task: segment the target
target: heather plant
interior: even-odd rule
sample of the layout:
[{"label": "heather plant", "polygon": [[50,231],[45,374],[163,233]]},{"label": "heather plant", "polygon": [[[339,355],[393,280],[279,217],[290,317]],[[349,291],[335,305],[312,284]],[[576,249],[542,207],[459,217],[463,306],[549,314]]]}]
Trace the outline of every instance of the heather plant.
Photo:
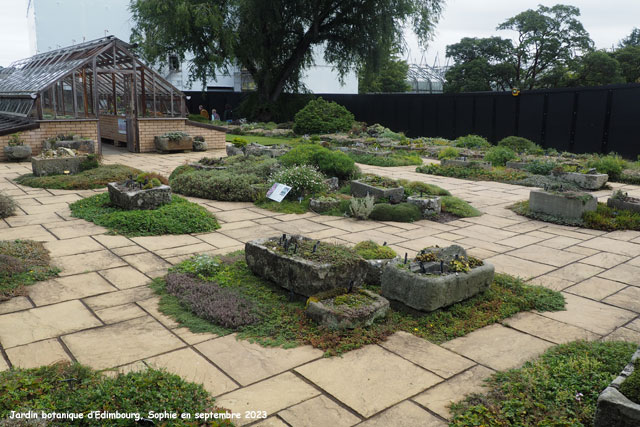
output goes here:
[{"label": "heather plant", "polygon": [[0,218],[5,218],[11,216],[15,214],[16,205],[13,199],[9,196],[4,194],[5,193],[0,193]]},{"label": "heather plant", "polygon": [[49,253],[42,243],[28,240],[16,240],[14,241],[0,241],[0,301],[4,300],[23,293],[23,287],[39,281],[45,280],[58,274],[60,270],[49,266],[50,259]]},{"label": "heather plant", "polygon": [[284,155],[280,157],[280,161],[284,166],[301,165],[315,165],[321,172],[330,177],[337,177],[342,180],[346,180],[351,178],[358,174],[358,169],[353,159],[343,152],[330,150],[320,145],[314,144],[303,144],[295,147]]},{"label": "heather plant", "polygon": [[314,166],[306,165],[298,165],[281,169],[270,176],[270,183],[280,183],[291,186],[290,195],[294,197],[312,195],[328,190],[328,186],[325,182],[325,178],[322,173],[317,170]]},{"label": "heather plant", "polygon": [[231,289],[222,287],[218,284],[210,281],[204,282],[183,273],[170,273],[165,277],[166,285],[166,292],[175,296],[197,316],[224,327],[234,329],[257,322],[259,318],[254,312],[255,308],[252,302],[244,297],[239,293]]}]

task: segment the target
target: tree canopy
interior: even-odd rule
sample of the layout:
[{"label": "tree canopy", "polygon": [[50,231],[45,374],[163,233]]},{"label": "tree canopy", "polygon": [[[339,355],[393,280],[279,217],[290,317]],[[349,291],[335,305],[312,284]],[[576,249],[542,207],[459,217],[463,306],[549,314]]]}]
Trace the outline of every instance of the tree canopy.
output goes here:
[{"label": "tree canopy", "polygon": [[407,82],[407,75],[409,66],[407,62],[394,56],[387,56],[378,67],[377,72],[372,64],[366,64],[360,71],[358,75],[358,87],[359,93],[407,92],[411,87]]},{"label": "tree canopy", "polygon": [[636,47],[640,46],[640,28],[634,28],[630,34],[630,35],[620,41],[619,46],[621,48],[622,48],[630,46],[636,46]]},{"label": "tree canopy", "polygon": [[439,17],[444,0],[185,0],[132,0],[131,7],[135,24],[131,41],[139,43],[139,54],[152,63],[163,63],[169,54],[177,54],[182,60],[193,54],[190,73],[193,79],[205,79],[236,64],[249,72],[256,84],[259,97],[263,103],[274,103],[283,91],[303,90],[301,80],[304,70],[313,64],[313,47],[324,47],[324,60],[334,66],[342,77],[353,68],[360,69],[366,64],[380,63],[379,59],[402,46],[404,26],[410,25],[423,43],[427,42]]}]

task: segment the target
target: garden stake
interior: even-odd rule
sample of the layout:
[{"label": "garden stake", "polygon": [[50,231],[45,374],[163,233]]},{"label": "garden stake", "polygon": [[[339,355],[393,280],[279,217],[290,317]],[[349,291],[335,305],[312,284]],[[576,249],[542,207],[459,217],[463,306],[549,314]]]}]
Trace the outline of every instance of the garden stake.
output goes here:
[{"label": "garden stake", "polygon": [[387,244],[386,240],[383,244],[383,246],[386,246]]},{"label": "garden stake", "polygon": [[296,254],[298,245],[297,246],[297,241],[295,244],[293,253]]},{"label": "garden stake", "polygon": [[315,253],[317,249],[319,242],[318,240],[313,247],[313,248],[312,252]]},{"label": "garden stake", "polygon": [[421,271],[422,274],[426,273],[426,270],[422,261],[419,262],[419,263]]},{"label": "garden stake", "polygon": [[444,262],[442,259],[440,262],[440,268],[441,274],[444,274]]},{"label": "garden stake", "polygon": [[348,293],[351,293],[353,288],[354,282],[354,280],[351,280],[349,284],[348,291]]},{"label": "garden stake", "polygon": [[408,253],[405,252],[404,263],[405,264],[407,264],[408,257]]}]

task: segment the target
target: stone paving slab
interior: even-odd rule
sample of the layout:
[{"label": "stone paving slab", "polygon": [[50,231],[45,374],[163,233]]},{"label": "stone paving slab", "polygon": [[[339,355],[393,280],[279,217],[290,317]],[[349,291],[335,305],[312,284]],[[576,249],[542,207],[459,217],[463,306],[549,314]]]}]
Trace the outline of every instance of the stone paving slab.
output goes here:
[{"label": "stone paving slab", "polygon": [[17,296],[19,297],[14,297],[6,301],[0,302],[0,315],[3,314],[10,313],[27,309],[32,308],[33,304],[29,300],[29,299],[23,296]]},{"label": "stone paving slab", "polygon": [[404,401],[358,425],[360,427],[385,427],[392,426],[415,427],[446,427],[448,424],[420,407],[414,403],[409,401]]},{"label": "stone paving slab", "polygon": [[108,282],[95,272],[81,274],[57,278],[37,283],[29,287],[29,296],[34,303],[38,306],[47,305],[64,301],[78,299],[86,297],[115,291],[118,288],[112,287]]},{"label": "stone paving slab", "polygon": [[14,368],[20,368],[29,369],[52,364],[58,362],[67,362],[71,361],[69,357],[57,339],[49,339],[25,345],[11,348],[7,350],[7,354]]},{"label": "stone paving slab", "polygon": [[130,266],[127,266],[98,271],[99,274],[120,290],[127,289],[144,285],[150,282],[151,279]]},{"label": "stone paving slab", "polygon": [[601,337],[596,334],[574,326],[564,323],[530,312],[521,312],[503,321],[504,324],[510,327],[534,336],[557,344],[561,344],[577,340],[595,340]]},{"label": "stone paving slab", "polygon": [[596,276],[588,279],[573,286],[566,288],[567,292],[595,300],[601,300],[617,292],[626,287],[626,284],[601,278]]},{"label": "stone paving slab", "polygon": [[364,417],[369,417],[441,381],[441,378],[377,346],[369,346],[351,351],[342,356],[329,359],[322,359],[297,368],[296,371],[324,390],[344,403]]},{"label": "stone paving slab", "polygon": [[81,255],[71,255],[59,257],[53,259],[53,264],[62,270],[60,274],[62,276],[70,275],[101,270],[116,267],[125,266],[126,264],[123,260],[107,250],[100,250],[93,252],[85,253]]},{"label": "stone paving slab", "polygon": [[360,419],[328,398],[323,396],[318,396],[298,404],[278,413],[279,416],[287,422],[290,426],[295,427],[328,426],[339,427],[350,427],[360,422]]}]

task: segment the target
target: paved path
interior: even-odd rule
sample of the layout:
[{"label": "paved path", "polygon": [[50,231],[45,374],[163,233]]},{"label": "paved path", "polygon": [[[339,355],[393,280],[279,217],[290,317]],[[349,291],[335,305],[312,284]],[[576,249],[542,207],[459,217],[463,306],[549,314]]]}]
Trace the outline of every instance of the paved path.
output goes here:
[{"label": "paved path", "polygon": [[[640,232],[625,231],[609,233],[552,225],[517,216],[503,207],[527,197],[529,189],[510,185],[435,177],[412,172],[413,167],[383,168],[363,166],[364,170],[388,176],[424,181],[442,186],[485,212],[483,216],[441,224],[428,221],[405,223],[362,221],[311,214],[298,215],[278,214],[247,204],[194,199],[216,214],[223,227],[218,232],[192,235],[129,238],[105,235],[105,229],[71,217],[67,204],[96,192],[88,191],[41,190],[15,185],[10,179],[29,171],[28,165],[1,163],[0,168],[0,189],[13,196],[21,206],[18,215],[0,221],[0,239],[33,239],[45,242],[57,265],[63,269],[59,278],[29,286],[29,295],[0,304],[0,369],[38,366],[60,360],[75,360],[98,369],[115,368],[125,371],[151,363],[203,384],[217,399],[219,404],[235,411],[253,410],[266,411],[270,417],[260,426],[414,426],[446,426],[447,404],[481,388],[481,381],[495,370],[517,367],[555,344],[578,339],[623,339],[640,343]],[[438,346],[406,333],[396,333],[388,341],[326,360],[321,351],[308,347],[292,349],[266,348],[230,337],[191,333],[157,311],[157,299],[146,285],[151,278],[163,275],[168,267],[195,253],[224,253],[243,248],[243,243],[254,238],[296,232],[318,239],[347,243],[370,239],[388,243],[400,253],[416,251],[428,245],[458,243],[475,255],[494,263],[499,270],[563,292],[567,301],[567,311],[552,313],[524,313]],[[198,153],[165,155],[116,153],[106,156],[106,162],[124,164],[166,174],[185,161],[202,157]],[[640,187],[624,186],[625,191],[640,197]]]}]

